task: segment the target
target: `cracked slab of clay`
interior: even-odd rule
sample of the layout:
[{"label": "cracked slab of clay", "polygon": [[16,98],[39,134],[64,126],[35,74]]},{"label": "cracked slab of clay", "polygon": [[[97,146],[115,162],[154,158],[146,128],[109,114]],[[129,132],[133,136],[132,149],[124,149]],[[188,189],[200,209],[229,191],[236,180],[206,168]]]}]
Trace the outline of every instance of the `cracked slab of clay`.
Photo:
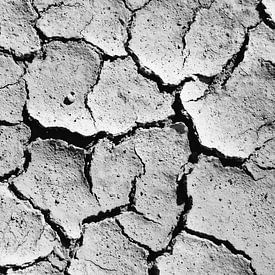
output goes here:
[{"label": "cracked slab of clay", "polygon": [[46,45],[45,51],[45,55],[37,57],[28,67],[28,72],[25,77],[29,92],[29,99],[27,103],[27,108],[30,116],[37,120],[43,127],[58,127],[65,128],[73,132],[77,132],[85,136],[92,135],[96,132],[91,114],[85,106],[86,97],[92,87],[96,82],[98,76],[100,64],[100,60],[99,56],[91,46],[81,42],[70,42],[66,43],[60,42],[52,42]]},{"label": "cracked slab of clay", "polygon": [[23,119],[22,113],[24,104],[26,100],[27,94],[25,90],[25,83],[21,79],[24,73],[24,69],[19,65],[15,61],[12,57],[6,54],[0,54],[0,100],[1,104],[0,121],[12,124],[20,123]]},{"label": "cracked slab of clay", "polygon": [[92,112],[97,131],[106,131],[115,134],[120,134],[129,130],[138,123],[146,123],[165,119],[173,114],[172,103],[172,96],[169,94],[160,93],[158,89],[157,84],[152,81],[145,78],[139,74],[133,61],[129,57],[125,59],[121,59],[111,62],[105,62],[102,69],[99,82],[88,96],[88,106]]},{"label": "cracked slab of clay", "polygon": [[111,142],[106,139],[98,143],[93,149],[90,171],[89,171],[92,183],[92,191],[95,195],[103,212],[124,205],[129,204],[129,197],[132,187],[132,183],[142,172],[142,164],[135,152],[133,144],[131,140],[126,141],[116,146]]},{"label": "cracked slab of clay", "polygon": [[1,8],[0,13],[1,30],[0,35],[0,47],[15,53],[18,56],[28,55],[39,50],[40,48],[40,41],[38,36],[34,28],[34,22],[38,17],[29,0],[21,0],[11,1],[1,0],[0,3]]},{"label": "cracked slab of clay", "polygon": [[100,209],[95,198],[90,192],[90,187],[84,175],[84,150],[67,144],[66,142],[53,140],[39,140],[32,143],[30,147],[31,161],[26,172],[13,180],[13,183],[19,191],[41,209],[49,211],[50,216],[53,221],[61,227],[65,234],[71,238],[76,239],[80,237],[81,231],[81,224],[83,219],[90,215],[97,215]]},{"label": "cracked slab of clay", "polygon": [[2,184],[0,186],[0,221],[1,219],[0,228],[0,237],[1,235],[0,250],[1,255],[0,262],[0,266],[20,266],[24,264],[30,263],[41,257],[44,257],[51,253],[58,239],[54,231],[45,222],[44,218],[38,210],[33,209],[29,203],[17,199],[8,189],[6,185]]},{"label": "cracked slab of clay", "polygon": [[273,2],[266,0],[221,0],[32,0],[0,1],[0,215],[0,275],[93,274],[252,274],[267,275],[275,273],[274,258],[275,235],[274,220],[275,145],[274,88],[274,29]]},{"label": "cracked slab of clay", "polygon": [[148,268],[146,259],[148,255],[147,251],[133,243],[123,234],[122,230],[113,219],[107,219],[98,223],[91,223],[85,227],[83,244],[79,250],[77,251],[76,258],[72,260],[69,270],[69,274],[73,275],[76,274],[97,274],[101,275],[106,274],[147,274],[147,270]]},{"label": "cracked slab of clay", "polygon": [[183,206],[177,204],[177,182],[181,167],[188,162],[190,151],[187,135],[187,129],[184,124],[180,123],[162,129],[154,128],[147,130],[139,130],[135,138],[135,148],[136,152],[144,164],[144,175],[137,179],[136,188],[136,209],[147,217],[157,222],[168,224],[177,216],[182,210]]},{"label": "cracked slab of clay", "polygon": [[0,77],[1,75],[0,82],[0,89],[2,89],[8,86],[16,83],[23,74],[23,68],[20,67],[14,60],[11,56],[3,54],[0,54]]},{"label": "cracked slab of clay", "polygon": [[275,169],[275,139],[273,138],[264,143],[264,145],[253,153],[245,163],[246,168],[251,174],[255,180],[263,179],[269,175],[271,171]]},{"label": "cracked slab of clay", "polygon": [[[182,95],[182,102],[186,111],[190,114],[195,126],[202,144],[207,147],[216,149],[226,156],[242,158],[247,158],[257,147],[262,145],[265,141],[274,136],[274,132],[264,133],[262,127],[273,121],[275,117],[274,107],[275,103],[274,61],[274,31],[262,24],[260,24],[257,28],[251,31],[249,40],[248,49],[245,53],[244,59],[235,70],[225,85],[216,91],[196,100],[187,100],[188,89],[183,86]],[[203,89],[202,85],[193,89],[196,91]],[[193,94],[203,94],[205,93],[201,91]]]},{"label": "cracked slab of clay", "polygon": [[250,268],[250,262],[241,256],[232,254],[224,245],[215,245],[210,241],[182,232],[175,239],[172,254],[165,254],[157,258],[155,267],[159,275],[186,274],[222,274],[226,275],[237,274],[235,275],[244,274],[254,274]]},{"label": "cracked slab of clay", "polygon": [[38,21],[37,27],[48,37],[80,38],[84,38],[88,42],[100,48],[107,54],[111,56],[122,56],[127,55],[124,46],[128,36],[127,33],[127,24],[130,18],[130,11],[125,6],[122,0],[97,0],[93,1],[83,0],[73,0],[65,2],[67,4],[54,6],[50,7],[41,17]]},{"label": "cracked slab of clay", "polygon": [[257,13],[255,9],[255,1],[249,1],[241,4],[234,0],[228,1],[216,1],[213,3],[198,3],[201,1],[175,1],[161,0],[163,1],[152,0],[146,7],[138,11],[133,22],[132,31],[132,37],[129,43],[130,48],[138,58],[142,66],[160,77],[164,83],[171,84],[178,84],[185,78],[197,74],[207,76],[212,76],[220,72],[223,67],[232,56],[238,52],[243,42],[246,28],[253,26],[259,21]]},{"label": "cracked slab of clay", "polygon": [[125,229],[125,233],[135,240],[147,246],[156,251],[161,249],[167,246],[171,237],[171,233],[176,225],[180,215],[184,208],[184,202],[179,204],[177,196],[177,182],[181,167],[188,162],[190,151],[187,136],[187,130],[183,124],[179,123],[162,129],[154,128],[147,130],[139,130],[134,138],[135,150],[143,164],[143,174],[136,178],[135,208],[140,215],[132,213],[124,214],[118,217],[118,220]]},{"label": "cracked slab of clay", "polygon": [[31,135],[30,130],[27,126],[23,124],[11,126],[0,126],[0,179],[6,175],[22,167],[25,161],[24,156],[24,151],[27,143]]},{"label": "cracked slab of clay", "polygon": [[52,275],[63,275],[67,266],[67,262],[65,260],[64,252],[62,248],[60,243],[58,243],[54,248],[52,252],[47,257],[43,259],[39,259],[35,262],[25,267],[19,266],[21,267],[13,267],[8,269],[6,274],[9,275],[47,275],[51,274]]},{"label": "cracked slab of clay", "polygon": [[162,94],[158,91],[157,84],[139,75],[133,61],[129,58],[112,62],[105,62],[97,85],[95,85],[99,72],[100,60],[98,55],[93,48],[83,43],[71,42],[66,43],[58,42],[51,42],[46,46],[45,51],[46,59],[42,56],[35,59],[29,67],[26,77],[29,93],[29,99],[27,103],[27,108],[30,115],[45,127],[61,127],[88,137],[100,131],[105,131],[115,134],[120,134],[129,130],[138,123],[145,123],[165,119],[174,113],[171,107],[172,101],[172,96],[168,94]]},{"label": "cracked slab of clay", "polygon": [[229,241],[237,250],[245,251],[252,260],[252,265],[258,274],[273,274],[275,269],[274,263],[275,261],[273,252],[275,245],[274,241],[275,237],[274,214],[275,216],[274,183],[275,177],[274,170],[270,170],[264,178],[255,181],[241,169],[234,167],[223,167],[218,159],[209,157],[202,157],[191,174],[187,176],[187,184],[188,192],[193,198],[193,206],[187,217],[187,227],[195,231],[201,232],[221,240]]},{"label": "cracked slab of clay", "polygon": [[4,88],[0,88],[0,100],[1,104],[0,121],[3,121],[12,124],[17,124],[23,121],[23,116],[22,114],[25,103],[27,98],[27,94],[25,88],[25,84],[22,80],[17,83],[10,85],[9,85]]}]

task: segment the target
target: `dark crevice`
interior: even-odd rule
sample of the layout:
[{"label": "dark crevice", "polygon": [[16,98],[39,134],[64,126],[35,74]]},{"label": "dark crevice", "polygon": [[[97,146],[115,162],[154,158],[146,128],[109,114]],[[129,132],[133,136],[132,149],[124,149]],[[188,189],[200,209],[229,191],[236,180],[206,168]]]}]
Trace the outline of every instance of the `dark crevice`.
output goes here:
[{"label": "dark crevice", "polygon": [[6,49],[0,46],[0,52],[8,55],[12,57],[15,63],[19,65],[20,63],[25,62],[32,62],[37,53],[37,51],[32,52],[21,55],[16,55],[15,51],[12,49]]},{"label": "dark crevice", "polygon": [[124,4],[125,8],[131,12],[133,12],[133,11],[128,5],[126,1],[127,0],[122,0],[123,4]]},{"label": "dark crevice", "polygon": [[92,151],[92,152],[88,154],[85,155],[85,159],[84,172],[85,177],[89,185],[90,192],[95,198],[98,204],[100,205],[99,199],[98,199],[97,195],[93,192],[93,188],[92,177],[90,173],[90,172],[92,157],[94,150],[93,148]]},{"label": "dark crevice", "polygon": [[1,267],[0,265],[0,275],[6,275],[7,274],[8,268],[4,267]]},{"label": "dark crevice", "polygon": [[0,182],[8,181],[9,179],[13,177],[16,177],[20,174],[21,170],[20,172],[20,168],[17,167],[17,169],[16,167],[13,171],[12,169],[11,171],[0,176]]},{"label": "dark crevice", "polygon": [[196,76],[199,80],[199,81],[204,83],[208,85],[211,85],[213,82],[215,78],[215,76],[207,76],[199,74],[194,74],[194,76]]},{"label": "dark crevice", "polygon": [[11,123],[7,121],[3,120],[0,120],[0,127],[3,126],[15,126],[19,124],[20,123]]},{"label": "dark crevice", "polygon": [[128,208],[131,212],[131,210],[137,213],[138,211],[137,212],[135,205],[136,207],[136,200],[135,195],[136,197],[136,191],[137,179],[142,177],[142,176],[146,174],[146,169],[145,164],[142,159],[137,152],[135,147],[134,146],[134,151],[139,160],[142,165],[142,172],[138,174],[140,175],[135,176],[133,180],[131,182],[131,190],[129,194],[129,208]]},{"label": "dark crevice", "polygon": [[84,136],[76,132],[72,132],[66,128],[60,127],[43,127],[39,122],[39,121],[31,117],[28,112],[26,106],[23,111],[23,120],[26,125],[31,129],[31,135],[30,142],[32,142],[39,138],[44,139],[59,139],[65,141],[70,144],[83,148],[89,148],[95,145],[99,140],[103,138],[107,138],[113,142],[116,145],[122,142],[125,138],[130,137],[134,135],[138,129],[148,129],[157,127],[158,128],[164,128],[169,122],[170,117],[166,120],[157,121],[146,123],[136,123],[136,126],[135,126],[127,132],[119,135],[115,135],[102,131],[99,132],[91,136]]},{"label": "dark crevice", "polygon": [[[91,136],[84,136],[76,132],[72,132],[66,128],[58,127],[45,127],[41,125],[39,121],[31,117],[28,111],[27,106],[27,102],[24,106],[22,114],[23,116],[23,121],[31,130],[31,137],[29,143],[33,142],[39,138],[44,139],[59,139],[65,141],[70,144],[74,145],[78,147],[85,148],[90,144],[108,135],[105,133],[101,132]],[[27,84],[25,80],[25,86],[27,93],[27,99],[29,99],[29,90]]]},{"label": "dark crevice", "polygon": [[84,148],[93,141],[95,137],[93,136],[82,136],[81,134],[74,132],[74,133],[69,131],[68,129],[60,127],[43,127],[39,122],[39,121],[31,117],[28,112],[27,107],[25,104],[23,111],[23,121],[31,130],[31,137],[29,141],[29,143],[33,142],[39,138],[44,139],[59,139],[67,142],[78,147]]},{"label": "dark crevice", "polygon": [[275,23],[272,19],[269,14],[267,14],[265,10],[266,10],[266,8],[264,4],[260,1],[256,8],[257,12],[258,10],[259,16],[263,21],[266,25],[272,29],[275,29]]},{"label": "dark crevice", "polygon": [[13,265],[15,264],[4,266],[7,268],[12,270],[13,271],[18,271],[22,270],[22,271],[27,268],[35,266],[35,265],[40,263],[41,262],[47,261],[48,257],[50,256],[48,255],[44,257],[39,257],[35,259],[31,262],[25,264],[19,265]]},{"label": "dark crevice", "polygon": [[46,8],[42,8],[44,9],[42,10],[40,12],[32,0],[32,7],[36,10],[37,14],[45,13],[50,9],[55,7],[59,8],[64,7],[77,7],[77,4],[65,4],[64,0],[57,3],[49,4]]},{"label": "dark crevice", "polygon": [[148,275],[159,275],[160,273],[159,268],[158,270],[157,266],[153,265],[148,271]]},{"label": "dark crevice", "polygon": [[23,170],[26,172],[28,168],[30,163],[31,163],[31,154],[29,150],[28,151],[28,147],[24,152],[24,158],[25,160],[23,166]]},{"label": "dark crevice", "polygon": [[168,117],[167,119],[163,120],[150,122],[144,123],[135,123],[137,124],[128,131],[128,132],[118,135],[115,136],[111,134],[108,135],[108,138],[116,145],[120,143],[125,139],[132,136],[136,133],[137,130],[142,129],[159,128],[163,128],[168,125],[171,121],[169,120],[173,117]]},{"label": "dark crevice", "polygon": [[128,209],[131,210],[135,210],[136,200],[135,196],[136,194],[136,185],[137,177],[135,177],[134,180],[131,181],[131,189],[129,195],[129,205]]},{"label": "dark crevice", "polygon": [[108,210],[105,212],[100,211],[97,215],[93,215],[88,217],[84,219],[83,218],[82,224],[88,224],[93,223],[100,222],[104,220],[109,218],[113,218],[122,213],[126,211],[128,211],[127,210],[129,206],[130,205],[126,204],[115,208],[111,210]]},{"label": "dark crevice", "polygon": [[176,92],[174,103],[173,101],[172,107],[175,113],[175,117],[172,119],[174,123],[178,122],[182,122],[187,126],[188,130],[188,136],[189,144],[191,152],[191,156],[189,158],[189,162],[194,163],[198,162],[198,157],[202,152],[202,147],[199,141],[198,135],[195,129],[195,127],[191,118],[185,111],[180,98],[180,94]]},{"label": "dark crevice", "polygon": [[172,118],[173,122],[183,122],[188,128],[188,135],[189,143],[191,154],[189,158],[189,162],[193,163],[197,163],[199,155],[203,154],[207,156],[213,156],[219,158],[223,166],[238,167],[242,167],[242,165],[245,161],[245,159],[234,157],[226,156],[214,148],[209,148],[201,144],[199,140],[198,134],[192,119],[188,113],[187,113],[182,104],[179,92],[175,96],[175,100],[172,106],[176,116]]},{"label": "dark crevice", "polygon": [[228,240],[222,240],[218,239],[214,236],[192,230],[186,227],[185,226],[184,231],[191,235],[207,240],[219,246],[223,245],[234,255],[242,256],[244,258],[249,261],[250,261],[250,268],[252,272],[252,273],[256,275],[255,269],[252,267],[251,262],[251,257],[244,252],[244,251],[236,249]]},{"label": "dark crevice", "polygon": [[85,157],[84,174],[88,183],[90,188],[90,191],[93,195],[92,188],[92,179],[90,173],[91,162],[92,158],[91,154],[86,154]]},{"label": "dark crevice", "polygon": [[245,55],[246,50],[247,51],[249,43],[249,38],[250,31],[256,28],[260,23],[261,22],[257,22],[254,26],[251,26],[247,28],[244,36],[244,39],[239,51],[230,58],[225,65],[222,70],[220,74],[219,73],[213,83],[214,85],[217,84],[221,87],[225,87],[227,82],[230,78],[235,70],[244,59]]},{"label": "dark crevice", "polygon": [[177,181],[177,191],[176,189],[177,195],[177,205],[180,205],[185,204],[184,212],[186,213],[191,209],[192,205],[192,199],[189,195],[188,197],[187,186],[187,176],[189,173],[187,174],[183,174],[180,180]]},{"label": "dark crevice", "polygon": [[243,42],[238,53],[234,54],[230,60],[228,60],[222,71],[223,77],[223,78],[220,85],[221,87],[225,87],[227,82],[230,78],[235,69],[236,69],[243,60],[248,46],[249,40],[249,32],[247,32],[246,31],[244,40]]},{"label": "dark crevice", "polygon": [[84,101],[84,104],[86,108],[89,112],[93,121],[94,126],[96,129],[96,121],[93,115],[93,111],[90,107],[88,103],[88,95],[93,92],[94,86],[95,88],[98,84],[100,80],[101,75],[104,64],[104,61],[101,55],[99,55],[100,59],[100,63],[99,68],[97,75],[97,77],[95,83],[91,86],[89,91],[86,93]]},{"label": "dark crevice", "polygon": [[31,130],[31,137],[30,142],[34,141],[38,138],[45,139],[58,139],[63,140],[70,144],[74,145],[78,147],[84,148],[93,141],[94,137],[91,136],[87,137],[83,136],[80,134],[75,132],[75,133],[70,132],[68,129],[60,127],[51,127],[45,128],[36,120],[29,117],[27,121],[25,122],[27,126],[29,126]]},{"label": "dark crevice", "polygon": [[116,145],[122,142],[125,138],[130,137],[134,135],[138,129],[148,129],[157,127],[158,128],[164,128],[169,123],[169,118],[166,120],[156,121],[148,123],[136,123],[136,126],[135,126],[127,132],[119,135],[113,135],[107,132],[101,131],[91,136],[84,136],[76,132],[72,132],[66,128],[60,127],[43,127],[39,122],[39,121],[33,118],[29,115],[26,106],[23,111],[24,122],[31,130],[31,135],[30,142],[32,142],[39,138],[44,139],[59,139],[65,141],[70,144],[83,148],[89,148],[95,145],[99,140],[103,138],[107,138],[113,142]]}]

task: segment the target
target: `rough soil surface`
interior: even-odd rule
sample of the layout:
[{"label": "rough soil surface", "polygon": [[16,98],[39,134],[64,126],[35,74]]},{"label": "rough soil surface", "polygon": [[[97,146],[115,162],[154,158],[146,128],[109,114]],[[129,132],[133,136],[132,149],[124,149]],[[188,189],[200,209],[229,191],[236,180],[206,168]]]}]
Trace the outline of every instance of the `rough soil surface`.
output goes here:
[{"label": "rough soil surface", "polygon": [[84,235],[83,244],[76,254],[76,259],[73,260],[69,269],[69,274],[90,274],[88,273],[97,274],[146,274],[147,266],[147,262],[146,260],[148,252],[132,242],[124,235],[122,230],[114,219],[107,219],[98,223],[92,223],[84,228]]},{"label": "rough soil surface", "polygon": [[27,126],[23,124],[18,124],[20,125],[8,126],[0,125],[0,177],[1,179],[10,174],[17,171],[21,167],[23,166],[25,159],[24,160],[25,153],[24,153],[26,145],[31,135],[30,130]]},{"label": "rough soil surface", "polygon": [[[237,250],[246,252],[252,258],[252,266],[261,274],[272,274],[275,270],[275,261],[274,254],[269,252],[275,249],[274,236],[274,221],[271,217],[275,216],[275,206],[274,187],[275,174],[272,170],[263,177],[255,181],[246,173],[240,169],[235,167],[224,167],[217,158],[209,157],[202,157],[191,174],[187,176],[188,192],[193,198],[193,206],[187,218],[187,228],[213,237],[222,240],[230,242]],[[256,161],[254,165],[258,166],[258,162],[261,162],[261,152],[259,152],[259,157],[255,157]],[[253,157],[250,161],[249,162],[253,161]]]},{"label": "rough soil surface", "polygon": [[275,274],[275,63],[275,7],[272,0],[25,0],[0,0],[0,258],[0,275],[127,275],[131,274],[146,275],[224,274],[271,275]]},{"label": "rough soil surface", "polygon": [[30,1],[20,0],[12,1],[8,0],[0,0],[1,7],[0,16],[1,25],[0,40],[0,46],[3,50],[10,51],[21,57],[30,55],[30,54],[39,50],[41,42],[37,33],[34,27],[35,22],[38,18],[38,15],[35,10]]},{"label": "rough soil surface", "polygon": [[100,63],[99,56],[92,47],[82,42],[71,42],[65,43],[57,41],[47,44],[44,49],[44,54],[34,59],[28,68],[28,71],[25,77],[28,86],[29,94],[29,99],[27,103],[27,108],[30,116],[39,121],[40,124],[45,127],[60,127],[65,128],[73,132],[77,132],[83,135],[93,135],[95,131],[92,117],[89,111],[85,106],[85,99],[91,88],[96,82],[98,75]]},{"label": "rough soil surface", "polygon": [[81,233],[80,230],[80,224],[85,217],[92,214],[96,215],[99,211],[99,207],[95,198],[90,192],[90,188],[84,174],[84,153],[83,149],[77,148],[59,140],[38,140],[33,142],[30,148],[31,161],[26,172],[20,175],[12,181],[16,188],[35,205],[45,211],[49,211],[50,216],[58,226],[62,227],[66,234],[72,238],[79,238]]},{"label": "rough soil surface", "polygon": [[88,100],[87,104],[92,112],[95,126],[98,131],[106,131],[115,135],[125,133],[137,124],[146,123],[165,119],[173,114],[172,104],[173,100],[172,95],[165,93],[160,93],[156,83],[138,74],[137,68],[132,59],[129,57],[122,60],[119,59],[112,62],[105,62],[102,69],[98,83],[93,90],[88,96]]},{"label": "rough soil surface", "polygon": [[96,196],[102,210],[105,211],[125,205],[129,203],[129,195],[132,189],[132,185],[136,178],[142,174],[142,164],[137,153],[136,155],[134,144],[129,140],[115,146],[110,140],[106,139],[99,142],[93,149],[92,159],[91,161],[89,173],[92,183],[92,191]]},{"label": "rough soil surface", "polygon": [[0,264],[2,266],[19,266],[28,263],[34,262],[36,259],[46,257],[54,249],[55,243],[57,241],[55,232],[45,222],[43,215],[37,210],[32,208],[32,206],[27,202],[21,201],[10,192],[5,184],[1,184],[0,188],[1,208],[0,214],[1,220],[0,231],[2,240],[0,246],[1,255]]},{"label": "rough soil surface", "polygon": [[183,105],[192,118],[195,125],[202,145],[207,147],[216,149],[226,156],[241,158],[247,158],[256,148],[261,146],[265,141],[273,137],[274,132],[266,133],[262,129],[275,120],[274,108],[275,104],[275,85],[274,72],[275,54],[274,56],[275,46],[274,31],[261,23],[257,28],[251,31],[246,51],[243,60],[230,76],[215,92],[211,92],[205,85],[197,84],[194,90],[200,90],[203,95],[197,98],[197,95],[193,98],[187,100],[185,93],[185,85],[182,90],[183,100]]},{"label": "rough soil surface", "polygon": [[[37,23],[37,25],[46,37],[63,37],[68,39],[73,38],[82,38],[86,41],[100,48],[102,51],[111,56],[123,56],[127,54],[124,45],[127,39],[127,23],[130,18],[131,13],[126,7],[122,0],[97,0],[93,1],[85,0],[70,0],[66,1],[49,1],[54,3],[50,7],[48,2],[45,6],[47,10],[43,13]],[[43,9],[43,3],[40,3],[39,7]]]},{"label": "rough soil surface", "polygon": [[203,239],[196,236],[192,236],[184,231],[175,238],[172,254],[165,254],[157,259],[155,267],[158,271],[160,275],[169,274],[239,274],[253,274],[249,266],[249,261],[243,257],[238,255],[233,255],[223,244],[219,245],[214,244],[208,240]]}]

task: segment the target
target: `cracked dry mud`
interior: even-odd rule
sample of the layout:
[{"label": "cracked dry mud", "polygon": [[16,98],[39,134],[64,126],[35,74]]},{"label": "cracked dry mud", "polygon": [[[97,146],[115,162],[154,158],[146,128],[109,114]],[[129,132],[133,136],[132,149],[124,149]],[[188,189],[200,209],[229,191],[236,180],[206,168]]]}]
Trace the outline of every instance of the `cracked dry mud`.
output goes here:
[{"label": "cracked dry mud", "polygon": [[273,0],[76,0],[0,0],[0,275],[35,275],[148,274],[152,275],[213,274],[244,274],[275,275],[275,36],[275,6]]}]

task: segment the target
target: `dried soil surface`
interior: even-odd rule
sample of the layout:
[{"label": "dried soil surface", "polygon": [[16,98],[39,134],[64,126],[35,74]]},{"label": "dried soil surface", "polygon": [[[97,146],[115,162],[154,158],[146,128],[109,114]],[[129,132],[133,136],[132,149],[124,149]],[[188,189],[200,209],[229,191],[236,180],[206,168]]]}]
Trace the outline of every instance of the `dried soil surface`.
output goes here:
[{"label": "dried soil surface", "polygon": [[0,260],[0,275],[135,275],[234,274],[275,275],[275,8],[274,0],[33,0],[0,0]]}]

